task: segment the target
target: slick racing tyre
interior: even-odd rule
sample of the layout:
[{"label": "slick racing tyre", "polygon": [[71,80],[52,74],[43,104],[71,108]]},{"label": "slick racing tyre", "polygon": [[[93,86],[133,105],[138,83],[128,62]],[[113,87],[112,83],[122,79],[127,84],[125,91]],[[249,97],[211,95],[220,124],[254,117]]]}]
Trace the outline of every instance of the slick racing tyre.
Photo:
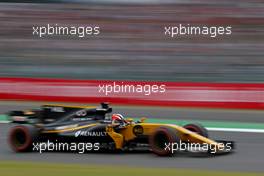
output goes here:
[{"label": "slick racing tyre", "polygon": [[37,137],[38,133],[37,129],[33,126],[29,125],[20,125],[12,127],[9,133],[8,140],[11,147],[15,152],[25,152],[30,151],[32,150],[33,142],[35,142]]},{"label": "slick racing tyre", "polygon": [[188,130],[196,133],[207,138],[208,138],[209,134],[208,136],[208,130],[201,125],[197,123],[192,123],[194,124],[188,124],[184,126],[183,127]]},{"label": "slick racing tyre", "polygon": [[178,145],[180,143],[180,139],[176,130],[168,127],[160,127],[151,135],[150,136],[149,140],[150,148],[152,151],[154,153],[160,156],[172,156],[173,154],[172,150],[169,146],[168,148],[169,143],[171,147],[172,143],[173,144],[177,143]]}]

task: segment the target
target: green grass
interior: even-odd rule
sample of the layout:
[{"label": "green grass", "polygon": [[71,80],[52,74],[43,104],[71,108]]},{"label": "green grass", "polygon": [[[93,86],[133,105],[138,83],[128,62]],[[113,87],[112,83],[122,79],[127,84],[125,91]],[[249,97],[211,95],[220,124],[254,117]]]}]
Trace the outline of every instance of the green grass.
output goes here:
[{"label": "green grass", "polygon": [[7,115],[0,115],[0,121],[8,121],[8,119]]},{"label": "green grass", "polygon": [[95,176],[137,176],[152,175],[150,176],[172,175],[205,176],[213,176],[211,175],[218,176],[260,176],[264,173],[245,173],[233,172],[211,171],[189,170],[185,169],[151,168],[133,167],[115,166],[110,166],[88,165],[66,164],[36,163],[26,162],[4,161],[0,161],[0,174],[4,176],[47,176],[56,176],[60,175],[67,176],[86,176],[90,175]]}]

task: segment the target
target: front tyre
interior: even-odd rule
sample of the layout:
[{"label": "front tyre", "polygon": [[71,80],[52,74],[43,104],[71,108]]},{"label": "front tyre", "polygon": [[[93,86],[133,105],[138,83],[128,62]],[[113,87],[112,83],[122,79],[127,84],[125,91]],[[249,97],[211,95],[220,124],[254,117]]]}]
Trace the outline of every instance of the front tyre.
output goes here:
[{"label": "front tyre", "polygon": [[175,144],[175,143],[179,144],[180,143],[180,139],[176,130],[169,127],[160,127],[151,135],[150,136],[149,140],[150,148],[152,151],[154,153],[160,156],[172,156],[173,154],[172,148],[167,146],[169,145],[171,146]]}]

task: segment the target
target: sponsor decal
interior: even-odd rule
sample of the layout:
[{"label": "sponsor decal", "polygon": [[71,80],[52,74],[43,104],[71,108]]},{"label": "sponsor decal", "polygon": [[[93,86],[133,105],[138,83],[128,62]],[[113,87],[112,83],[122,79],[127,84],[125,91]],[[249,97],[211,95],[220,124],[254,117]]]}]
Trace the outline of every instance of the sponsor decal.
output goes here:
[{"label": "sponsor decal", "polygon": [[87,112],[85,110],[81,110],[76,112],[76,116],[81,117],[83,117],[87,115]]},{"label": "sponsor decal", "polygon": [[80,130],[76,132],[75,133],[75,137],[87,136],[96,137],[100,137],[107,136],[107,132],[99,131],[90,131]]},{"label": "sponsor decal", "polygon": [[77,118],[75,117],[71,120],[76,121],[85,121],[93,119],[91,117],[85,118],[86,117],[82,118]]},{"label": "sponsor decal", "polygon": [[137,125],[133,128],[133,132],[136,136],[141,135],[142,135],[144,131],[143,132],[143,127],[139,125]]},{"label": "sponsor decal", "polygon": [[58,107],[54,106],[56,107],[46,107],[44,108],[50,109],[51,112],[57,112],[64,113],[65,112],[63,107]]},{"label": "sponsor decal", "polygon": [[26,121],[26,118],[21,116],[14,116],[11,118],[15,121]]}]

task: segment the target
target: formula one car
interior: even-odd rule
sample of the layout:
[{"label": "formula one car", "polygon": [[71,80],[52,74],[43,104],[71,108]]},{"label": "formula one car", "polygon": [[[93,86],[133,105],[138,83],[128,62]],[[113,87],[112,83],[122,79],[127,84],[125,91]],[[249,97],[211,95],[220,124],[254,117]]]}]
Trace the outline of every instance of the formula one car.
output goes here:
[{"label": "formula one car", "polygon": [[111,115],[112,109],[107,103],[102,103],[100,108],[82,106],[82,107],[59,105],[43,105],[40,109],[25,111],[13,111],[8,114],[10,119],[15,125],[11,129],[9,133],[9,142],[13,151],[20,152],[32,151],[34,143],[50,141],[56,142],[73,143],[88,142],[97,145],[96,149],[112,151],[119,151],[147,149],[160,156],[169,156],[180,151],[219,153],[225,153],[233,151],[234,146],[234,142],[230,141],[216,141],[208,138],[208,133],[205,128],[198,124],[188,124],[182,127],[177,125],[171,124],[147,123],[145,118],[141,118],[138,122],[128,118],[126,120],[122,115],[118,114]]}]

